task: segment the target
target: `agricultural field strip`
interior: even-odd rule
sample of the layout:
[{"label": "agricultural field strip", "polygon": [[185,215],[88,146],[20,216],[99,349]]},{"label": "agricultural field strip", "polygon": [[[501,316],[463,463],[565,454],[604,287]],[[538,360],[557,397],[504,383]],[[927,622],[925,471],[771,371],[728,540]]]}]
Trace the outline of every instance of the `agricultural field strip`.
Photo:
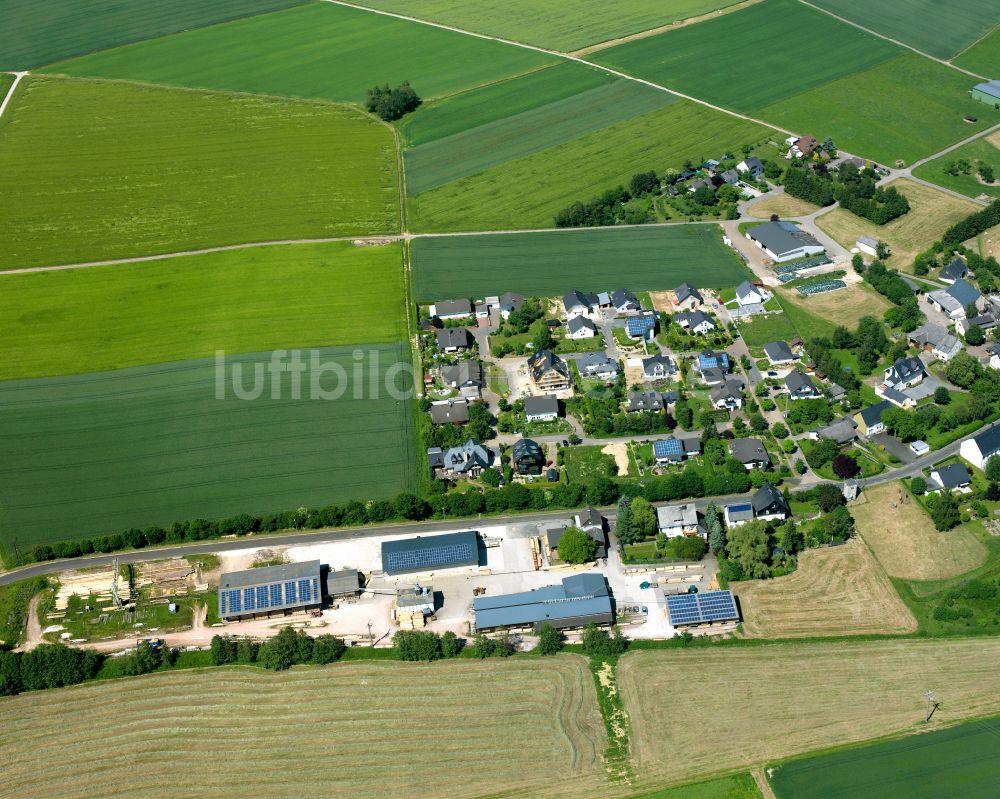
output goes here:
[{"label": "agricultural field strip", "polygon": [[26,72],[19,72],[13,74],[12,80],[5,75],[0,77],[0,92],[3,92],[3,99],[0,103],[0,116],[1,118],[11,101],[18,85],[21,81],[28,73]]},{"label": "agricultural field strip", "polygon": [[996,64],[1000,62],[1000,24],[995,29],[983,37],[972,46],[953,58],[956,63],[965,65],[973,70],[988,71],[996,68]]}]

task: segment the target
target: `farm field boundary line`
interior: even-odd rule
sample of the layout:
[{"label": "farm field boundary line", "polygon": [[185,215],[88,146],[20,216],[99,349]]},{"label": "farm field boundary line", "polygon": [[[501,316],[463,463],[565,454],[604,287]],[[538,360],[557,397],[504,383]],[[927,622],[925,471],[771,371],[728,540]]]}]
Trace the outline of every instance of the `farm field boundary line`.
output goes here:
[{"label": "farm field boundary line", "polygon": [[963,73],[981,80],[986,80],[983,76],[960,67],[948,61],[929,54],[913,46],[902,41],[885,35],[845,17],[839,15],[829,10],[805,0],[797,0],[802,4],[874,36],[909,50],[921,56]]},{"label": "farm field boundary line", "polygon": [[13,74],[15,78],[2,102],[0,105],[0,118],[8,106],[19,84],[23,78],[29,74],[26,70],[21,72],[7,73],[5,74]]},{"label": "farm field boundary line", "polygon": [[967,52],[993,35],[995,32],[1000,31],[1000,23],[988,31],[983,35],[952,56],[950,60],[953,61],[957,59]]},{"label": "farm field boundary line", "polygon": [[965,145],[984,137],[987,137],[1000,130],[1000,122],[998,124],[977,133],[963,140],[951,145],[936,153],[919,160],[910,165],[904,172],[910,173],[913,170],[931,161],[941,157]]}]

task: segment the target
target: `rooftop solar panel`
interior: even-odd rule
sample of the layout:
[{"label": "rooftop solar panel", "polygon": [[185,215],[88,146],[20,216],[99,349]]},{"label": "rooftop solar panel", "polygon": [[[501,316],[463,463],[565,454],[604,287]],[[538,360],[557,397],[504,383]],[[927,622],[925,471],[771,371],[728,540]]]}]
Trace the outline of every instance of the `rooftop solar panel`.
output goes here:
[{"label": "rooftop solar panel", "polygon": [[473,531],[459,533],[382,542],[382,560],[383,570],[390,574],[430,570],[437,568],[450,568],[471,565],[478,565],[478,534]]},{"label": "rooftop solar panel", "polygon": [[704,593],[667,596],[667,606],[670,623],[674,626],[680,626],[727,621],[739,621],[739,616],[731,590]]}]

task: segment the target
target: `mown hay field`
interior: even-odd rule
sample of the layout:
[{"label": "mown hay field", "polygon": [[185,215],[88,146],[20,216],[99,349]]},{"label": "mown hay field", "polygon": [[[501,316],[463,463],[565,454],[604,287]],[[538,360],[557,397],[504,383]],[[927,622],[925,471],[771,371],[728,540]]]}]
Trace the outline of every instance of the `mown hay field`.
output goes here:
[{"label": "mown hay field", "polygon": [[[970,197],[977,197],[984,195],[996,198],[1000,197],[1000,179],[991,184],[984,184],[978,174],[979,165],[985,164],[993,167],[995,173],[1000,174],[1000,136],[994,134],[966,144],[943,156],[918,167],[914,172],[916,176]],[[969,160],[972,174],[949,174],[946,170],[953,164],[962,159]],[[1000,53],[996,61],[1000,65]]]},{"label": "mown hay field", "polygon": [[858,237],[869,236],[887,243],[892,252],[887,264],[903,271],[912,272],[915,256],[929,247],[951,226],[979,209],[976,204],[938,190],[932,187],[903,178],[890,184],[906,196],[912,208],[908,213],[884,225],[880,226],[839,207],[816,218],[816,224],[845,248],[855,249]]},{"label": "mown hay field", "polygon": [[964,574],[983,563],[987,555],[986,547],[971,531],[963,527],[946,532],[936,530],[930,517],[906,490],[895,482],[867,489],[863,492],[861,504],[851,506],[858,531],[890,576],[911,580],[939,580]]},{"label": "mown hay field", "polygon": [[389,233],[400,230],[398,176],[393,136],[386,126],[354,110],[330,105],[46,77],[30,77],[22,81],[0,124],[0,227],[6,232],[0,245],[0,267],[17,268],[149,255],[237,243]]},{"label": "mown hay field", "polygon": [[50,66],[47,71],[87,77],[122,78],[162,84],[361,103],[368,88],[387,83],[394,86],[407,79],[423,99],[440,97],[525,72],[558,60],[552,56],[459,33],[324,2],[316,2],[291,9],[118,48]]},{"label": "mown hay field", "polygon": [[959,795],[967,799],[988,799],[996,795],[1000,777],[1000,760],[996,756],[1000,719],[993,717],[930,732],[779,764],[768,771],[770,782],[778,799],[825,799],[850,796],[854,799],[931,799]]},{"label": "mown hay field", "polygon": [[751,638],[785,638],[874,634],[904,634],[917,630],[917,622],[896,592],[882,568],[862,541],[855,539],[840,547],[808,550],[800,554],[798,568],[792,574],[775,579],[734,583],[733,587],[740,600],[744,633]]},{"label": "mown hay field", "polygon": [[218,349],[234,353],[259,352],[275,348],[342,345],[361,342],[379,344],[406,340],[406,331],[401,244],[359,248],[348,242],[274,246],[170,258],[159,261],[37,273],[0,275],[0,380],[86,373],[157,363],[212,357]]},{"label": "mown hay field", "polygon": [[[796,311],[802,311],[809,315],[810,320],[818,318],[831,326],[844,325],[852,329],[863,316],[874,316],[879,319],[891,305],[887,300],[862,283],[849,283],[846,288],[828,292],[804,296],[793,290],[778,288],[781,302],[787,313],[795,316]],[[807,322],[795,322],[800,336],[807,337],[811,334],[822,335],[823,333]]]},{"label": "mown hay field", "polygon": [[887,2],[874,3],[869,0],[812,0],[815,4],[867,28],[910,45],[933,56],[948,59],[980,38],[993,27],[1000,23],[1000,7],[992,0],[950,0],[946,5],[932,0],[894,0]]},{"label": "mown hay field", "polygon": [[576,201],[588,201],[605,191],[627,183],[635,173],[681,166],[686,159],[697,159],[708,153],[722,153],[761,141],[769,135],[770,129],[681,99],[660,109],[618,123],[561,144],[503,164],[408,198],[410,228],[424,232],[515,229],[553,227],[556,213]]},{"label": "mown hay field", "polygon": [[596,87],[567,98],[407,150],[405,157],[407,194],[415,195],[503,164],[570,141],[671,104],[677,97],[633,81],[619,80],[613,83]]},{"label": "mown hay field", "polygon": [[[0,797],[44,794],[49,799],[118,796],[122,785],[140,776],[144,784],[168,786],[171,797],[230,797],[235,785],[252,786],[253,796],[302,798],[339,796],[378,799],[388,796],[480,797],[506,791],[519,796],[561,796],[598,795],[603,775],[599,760],[606,742],[592,679],[583,658],[564,656],[548,661],[452,661],[427,665],[392,662],[359,662],[273,674],[252,668],[177,672],[24,695],[0,701],[5,768]],[[94,730],[102,730],[100,744],[95,751]],[[414,736],[427,744],[412,746]]]},{"label": "mown hay field", "polygon": [[1000,29],[996,29],[963,53],[953,59],[953,63],[963,68],[984,76],[993,77],[1000,62]]},{"label": "mown hay field", "polygon": [[145,0],[87,0],[86,4],[75,0],[0,0],[0,16],[8,33],[0,42],[0,69],[11,70],[28,69],[62,59],[128,43],[297,5],[306,0],[176,0],[149,2]]},{"label": "mown hay field", "polygon": [[509,0],[502,4],[488,4],[475,0],[363,0],[361,5],[447,24],[469,30],[567,52],[592,44],[698,16],[733,4],[736,0],[673,0],[668,4],[653,0],[631,0],[626,4],[602,2],[598,0],[565,0],[559,3],[540,3],[536,0]]},{"label": "mown hay field", "polygon": [[[21,550],[40,544],[198,518],[221,518],[242,512],[267,513],[347,501],[388,498],[414,489],[417,479],[413,416],[411,380],[403,369],[411,361],[408,346],[404,343],[320,348],[315,356],[324,373],[312,367],[312,351],[301,354],[307,370],[301,374],[298,396],[290,372],[282,373],[276,388],[268,373],[273,353],[227,357],[226,370],[219,370],[215,358],[75,376],[0,382],[4,458],[0,468],[0,541],[9,552],[15,539]],[[399,391],[388,391],[390,381]]]},{"label": "mown hay field", "polygon": [[819,207],[800,199],[791,196],[782,192],[782,193],[752,205],[747,211],[750,216],[760,219],[768,220],[773,213],[784,219],[808,215],[818,210]]},{"label": "mown hay field", "polygon": [[713,225],[624,228],[616,230],[579,230],[455,237],[423,237],[413,240],[411,250],[413,299],[426,303],[448,296],[485,296],[510,290],[529,296],[560,296],[572,287],[584,291],[604,291],[624,287],[634,291],[673,288],[685,281],[710,289],[737,284],[745,275],[740,262],[722,242],[718,228]]},{"label": "mown hay field", "polygon": [[[943,703],[930,728],[1000,712],[1000,671],[994,666],[1000,653],[1000,639],[921,640],[818,643],[779,643],[755,646],[646,651],[628,654],[619,662],[618,681],[632,723],[634,760],[637,773],[679,779],[712,771],[741,768],[818,749],[924,728],[925,692],[932,686]],[[711,735],[697,720],[711,719]],[[702,685],[704,690],[686,690],[691,685]]]}]

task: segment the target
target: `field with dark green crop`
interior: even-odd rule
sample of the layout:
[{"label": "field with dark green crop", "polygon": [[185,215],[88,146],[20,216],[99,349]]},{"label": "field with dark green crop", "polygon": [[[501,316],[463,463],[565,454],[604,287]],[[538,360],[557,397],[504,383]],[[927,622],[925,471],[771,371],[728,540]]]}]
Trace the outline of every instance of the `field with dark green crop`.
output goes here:
[{"label": "field with dark green crop", "polygon": [[297,5],[306,0],[160,0],[86,0],[0,0],[0,14],[6,33],[0,39],[0,69],[11,70],[28,69],[62,59],[120,45]]},{"label": "field with dark green crop", "polygon": [[401,246],[361,247],[339,243],[264,247],[166,259],[161,261],[29,274],[0,276],[0,380],[87,373],[149,364],[211,357],[219,349],[238,354],[292,346],[335,346],[362,341],[381,344],[406,340]]},{"label": "field with dark green crop", "polygon": [[770,780],[777,799],[835,799],[840,796],[855,799],[938,799],[942,797],[961,797],[965,799],[991,799],[997,795],[997,787],[1000,782],[1000,761],[997,757],[997,743],[1000,738],[1000,719],[992,718],[904,738],[783,763],[775,767]]},{"label": "field with dark green crop", "polygon": [[145,255],[248,242],[388,233],[399,231],[398,179],[393,138],[386,126],[354,110],[330,105],[47,77],[30,77],[22,81],[0,124],[0,226],[0,267],[15,268]]},{"label": "field with dark green crop", "polygon": [[[388,497],[415,487],[415,467],[412,400],[392,398],[385,389],[386,372],[410,361],[407,344],[363,345],[364,360],[354,360],[355,347],[326,348],[316,352],[327,371],[321,374],[310,367],[302,376],[299,397],[295,397],[291,375],[285,372],[277,385],[266,370],[272,353],[231,359],[242,364],[238,375],[227,369],[220,379],[214,359],[147,366],[117,372],[0,383],[3,459],[0,469],[0,542],[9,552],[15,539],[22,551],[38,544],[193,518],[219,518],[240,512],[261,513],[356,499]],[[316,375],[321,390],[333,392],[339,385],[345,393],[337,400],[316,399],[311,387]],[[240,390],[252,396],[255,385],[263,391],[258,399],[239,399]],[[361,363],[360,380],[355,379],[355,363]],[[399,375],[395,383],[404,388],[406,381]]]},{"label": "field with dark green crop", "polygon": [[745,276],[743,267],[731,250],[722,243],[719,229],[713,225],[626,228],[618,230],[580,230],[460,237],[431,237],[414,239],[411,250],[414,299],[419,302],[432,301],[447,296],[483,296],[513,291],[529,296],[555,296],[574,288],[585,291],[612,290],[623,287],[636,291],[674,288],[685,280],[701,287],[719,287],[738,284]]},{"label": "field with dark green crop", "polygon": [[440,97],[525,72],[557,60],[550,56],[474,37],[328,3],[312,3],[305,6],[132,45],[53,65],[46,70],[78,76],[130,79],[170,85],[361,103],[368,87],[388,83],[395,86],[408,79],[422,98]]}]

